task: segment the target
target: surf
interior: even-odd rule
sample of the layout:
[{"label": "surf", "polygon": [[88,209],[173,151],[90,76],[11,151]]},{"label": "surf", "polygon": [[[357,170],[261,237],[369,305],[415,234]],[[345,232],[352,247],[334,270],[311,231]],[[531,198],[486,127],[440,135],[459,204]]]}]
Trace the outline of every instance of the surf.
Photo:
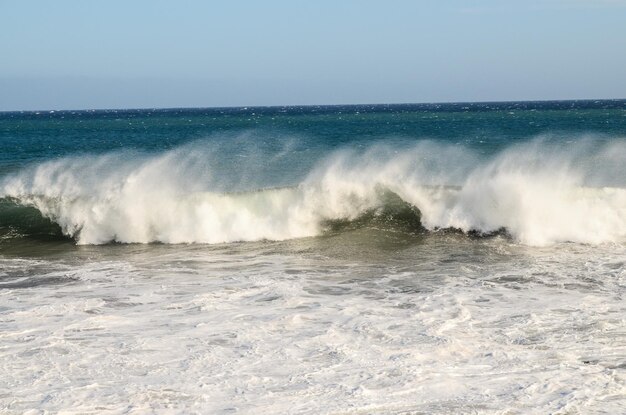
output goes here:
[{"label": "surf", "polygon": [[[484,155],[466,147],[421,140],[405,146],[392,146],[382,142],[363,149],[346,148],[330,152],[303,174],[296,163],[282,163],[284,176],[305,177],[288,185],[278,184],[258,173],[252,189],[244,178],[254,177],[254,171],[224,168],[224,163],[211,163],[214,158],[224,156],[207,142],[200,142],[155,154],[115,153],[76,156],[48,161],[31,166],[4,178],[0,185],[0,218],[5,229],[20,229],[26,220],[15,217],[16,208],[29,209],[27,217],[32,221],[33,209],[39,212],[39,228],[75,239],[77,244],[134,243],[222,243],[312,237],[355,226],[393,227],[406,232],[435,232],[452,229],[469,234],[486,235],[503,231],[516,243],[537,246],[566,242],[594,244],[623,242],[626,237],[626,145],[622,139],[599,145],[595,140],[578,140],[565,148],[539,139],[511,146],[496,154]],[[274,157],[249,164],[255,166],[275,162]]]}]

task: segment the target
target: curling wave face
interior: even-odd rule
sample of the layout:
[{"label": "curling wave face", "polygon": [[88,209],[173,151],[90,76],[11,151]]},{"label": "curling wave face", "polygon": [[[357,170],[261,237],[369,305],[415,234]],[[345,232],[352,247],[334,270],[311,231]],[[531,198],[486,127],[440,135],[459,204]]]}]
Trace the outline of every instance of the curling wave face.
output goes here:
[{"label": "curling wave face", "polygon": [[[366,217],[384,224],[402,223],[406,231],[452,229],[483,234],[504,230],[516,241],[530,245],[544,245],[567,241],[585,243],[623,242],[626,237],[626,144],[622,139],[601,145],[595,140],[577,140],[566,148],[538,140],[514,146],[494,155],[484,156],[463,147],[421,141],[409,146],[374,145],[364,150],[346,149],[329,153],[304,175],[296,162],[283,172],[285,177],[293,176],[297,182],[279,187],[269,178],[252,189],[246,187],[242,168],[212,170],[221,153],[203,141],[154,155],[123,153],[74,157],[44,162],[6,177],[0,184],[0,218],[12,218],[12,227],[16,228],[24,217],[32,219],[32,207],[44,217],[33,221],[38,228],[54,233],[55,223],[63,234],[73,238],[80,244],[127,243],[217,243],[268,239],[279,240],[320,235],[338,223],[353,222]],[[31,210],[15,214],[18,205]],[[290,157],[287,151],[279,157]]]}]

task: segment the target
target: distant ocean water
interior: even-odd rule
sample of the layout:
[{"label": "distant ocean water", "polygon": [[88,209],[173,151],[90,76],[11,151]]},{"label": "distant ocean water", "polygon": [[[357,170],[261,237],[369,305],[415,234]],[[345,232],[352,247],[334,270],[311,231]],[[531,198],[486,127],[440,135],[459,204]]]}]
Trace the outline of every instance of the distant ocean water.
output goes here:
[{"label": "distant ocean water", "polygon": [[0,408],[10,413],[69,410],[78,413],[166,412],[171,413],[479,413],[626,413],[626,100],[143,110],[0,112]]}]

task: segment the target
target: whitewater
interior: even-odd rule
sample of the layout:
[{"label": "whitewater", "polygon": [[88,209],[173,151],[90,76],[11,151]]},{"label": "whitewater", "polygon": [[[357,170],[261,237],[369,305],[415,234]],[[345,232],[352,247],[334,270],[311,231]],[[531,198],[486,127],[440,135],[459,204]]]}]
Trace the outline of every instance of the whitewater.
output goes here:
[{"label": "whitewater", "polygon": [[617,414],[626,412],[626,101],[577,102],[268,108],[0,113],[0,372],[0,413],[135,414],[241,413],[360,414],[554,413]]},{"label": "whitewater", "polygon": [[327,223],[334,221],[353,221],[369,213],[375,216],[387,213],[390,195],[398,197],[406,209],[413,209],[426,230],[451,229],[488,234],[504,229],[516,241],[531,245],[545,245],[557,242],[601,243],[622,241],[626,235],[626,144],[623,140],[598,148],[593,141],[580,141],[566,151],[537,140],[507,150],[483,160],[468,149],[422,142],[408,148],[394,148],[379,144],[360,152],[340,150],[330,154],[309,172],[301,183],[289,187],[273,188],[271,181],[263,188],[227,192],[219,174],[231,174],[230,181],[241,182],[236,171],[212,171],[210,159],[219,151],[197,143],[156,155],[127,157],[123,154],[67,158],[39,164],[4,180],[0,195],[22,205],[35,207],[45,217],[59,224],[63,232],[81,244],[126,243],[216,243],[263,240],[280,240],[321,235]]}]

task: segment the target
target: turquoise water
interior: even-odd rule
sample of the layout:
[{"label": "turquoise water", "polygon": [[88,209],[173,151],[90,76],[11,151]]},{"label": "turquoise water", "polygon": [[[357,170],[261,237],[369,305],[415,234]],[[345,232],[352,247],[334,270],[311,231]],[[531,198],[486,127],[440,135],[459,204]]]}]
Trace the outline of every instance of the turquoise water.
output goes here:
[{"label": "turquoise water", "polygon": [[208,139],[218,140],[224,135],[249,133],[257,143],[279,145],[284,138],[295,137],[302,139],[302,146],[308,148],[335,148],[355,143],[363,144],[377,140],[399,139],[414,140],[426,138],[454,143],[462,143],[488,151],[501,149],[518,140],[527,140],[543,134],[553,134],[566,140],[570,140],[583,134],[596,134],[622,138],[626,129],[626,101],[583,101],[382,105],[200,109],[71,111],[43,112],[0,112],[0,138],[4,147],[0,156],[3,170],[26,163],[79,153],[99,153],[128,148],[152,151],[167,150],[193,140]]},{"label": "turquoise water", "polygon": [[623,330],[626,289],[626,100],[539,102],[151,110],[121,110],[0,113],[0,411],[14,412],[72,410],[83,413],[428,413],[621,413],[626,412],[626,335]]}]

